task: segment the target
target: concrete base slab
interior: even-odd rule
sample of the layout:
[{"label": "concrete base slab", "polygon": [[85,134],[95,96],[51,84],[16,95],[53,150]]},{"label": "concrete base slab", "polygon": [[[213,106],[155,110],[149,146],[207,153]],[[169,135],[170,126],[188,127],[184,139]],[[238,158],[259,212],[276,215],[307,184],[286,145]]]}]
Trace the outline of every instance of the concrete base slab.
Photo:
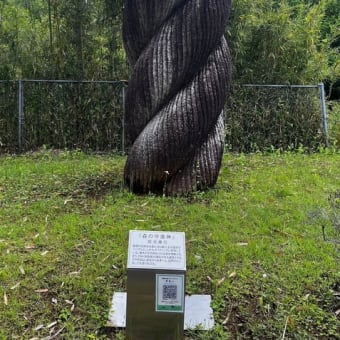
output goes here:
[{"label": "concrete base slab", "polygon": [[[187,295],[185,298],[184,329],[186,330],[193,329],[208,330],[214,327],[214,323],[213,312],[211,306],[211,295]],[[112,299],[111,309],[110,310],[108,319],[108,326],[119,328],[126,328],[126,308],[127,292],[115,292]]]}]

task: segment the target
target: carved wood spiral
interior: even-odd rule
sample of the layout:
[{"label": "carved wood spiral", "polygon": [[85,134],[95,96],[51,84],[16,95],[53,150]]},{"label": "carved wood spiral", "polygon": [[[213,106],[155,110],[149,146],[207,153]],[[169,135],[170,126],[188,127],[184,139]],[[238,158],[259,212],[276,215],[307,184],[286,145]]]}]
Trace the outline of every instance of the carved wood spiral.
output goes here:
[{"label": "carved wood spiral", "polygon": [[125,107],[125,118],[127,139],[131,144],[124,172],[125,183],[136,193],[163,193],[167,195],[181,195],[213,186],[216,182],[220,168],[224,145],[223,109],[229,90],[231,70],[230,54],[224,35],[225,26],[228,18],[231,4],[229,0],[127,0],[125,4],[123,24],[123,36],[126,52],[132,68],[132,74],[126,94]]}]

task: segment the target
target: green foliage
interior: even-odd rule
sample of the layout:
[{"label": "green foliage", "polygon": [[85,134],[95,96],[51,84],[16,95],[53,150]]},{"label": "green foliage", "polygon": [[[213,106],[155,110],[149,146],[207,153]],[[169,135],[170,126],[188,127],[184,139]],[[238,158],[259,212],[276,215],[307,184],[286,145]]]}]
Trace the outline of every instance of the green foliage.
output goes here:
[{"label": "green foliage", "polygon": [[[6,1],[0,5],[0,47],[1,51],[0,58],[0,79],[13,79],[26,77],[39,76],[38,69],[44,66],[41,62],[43,56],[42,52],[46,47],[44,39],[45,35],[44,31],[46,28],[38,18],[33,18],[32,8],[27,8],[22,4],[15,1]],[[39,6],[40,1],[35,1],[36,6]]]},{"label": "green foliage", "polygon": [[229,31],[231,48],[233,53],[234,79],[239,83],[280,83],[297,84],[313,82],[319,82],[332,74],[328,64],[329,56],[329,47],[334,34],[321,34],[328,22],[328,31],[334,30],[334,23],[326,21],[326,7],[327,1],[318,2],[312,5],[304,4],[300,1],[292,5],[285,1],[256,1],[241,0],[235,1]]},{"label": "green foliage", "polygon": [[68,1],[64,0],[32,0],[28,1],[5,1],[0,4],[0,46],[2,52],[0,56],[0,79],[36,78],[99,79],[126,79],[128,71],[121,39],[121,14],[123,1],[115,1],[93,0],[89,1],[77,0]]},{"label": "green foliage", "polygon": [[[128,79],[128,70],[121,35],[121,29],[123,0],[93,0],[89,1],[77,0],[49,0],[7,1],[0,2],[0,46],[2,52],[0,56],[0,79],[33,78],[118,79]],[[297,83],[318,82],[326,78],[333,79],[339,72],[339,54],[336,47],[336,42],[339,37],[339,2],[335,0],[312,1],[292,0],[281,1],[245,0],[234,0],[231,18],[227,34],[233,55],[234,81],[239,84],[247,82],[266,83]]]}]

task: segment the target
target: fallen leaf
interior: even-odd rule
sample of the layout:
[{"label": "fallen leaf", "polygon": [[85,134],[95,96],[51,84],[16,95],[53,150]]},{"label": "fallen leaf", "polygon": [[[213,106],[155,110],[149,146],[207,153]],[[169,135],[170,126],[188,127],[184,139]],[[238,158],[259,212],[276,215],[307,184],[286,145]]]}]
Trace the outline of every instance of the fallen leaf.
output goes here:
[{"label": "fallen leaf", "polygon": [[79,275],[81,273],[82,269],[81,267],[79,270],[79,271],[70,272],[69,275]]},{"label": "fallen leaf", "polygon": [[219,286],[225,281],[225,277],[222,278],[217,282],[217,286]]},{"label": "fallen leaf", "polygon": [[46,326],[47,329],[51,328],[57,324],[57,321],[55,321]]},{"label": "fallen leaf", "polygon": [[227,315],[225,319],[223,320],[222,324],[225,325],[227,324],[230,318],[232,310],[230,310]]},{"label": "fallen leaf", "polygon": [[37,293],[45,293],[49,291],[46,287],[45,289],[38,289],[34,291]]},{"label": "fallen leaf", "polygon": [[[60,333],[66,328],[64,327],[63,327],[60,329],[55,333],[46,339],[50,339],[51,340],[57,338]],[[51,335],[51,330],[50,333]]]},{"label": "fallen leaf", "polygon": [[19,281],[18,283],[11,287],[10,289],[13,290],[19,287],[20,283]]},{"label": "fallen leaf", "polygon": [[69,202],[72,202],[72,199],[67,199],[64,201],[64,205],[65,205]]},{"label": "fallen leaf", "polygon": [[186,243],[187,244],[198,241],[197,239],[189,239],[191,240],[187,240]]},{"label": "fallen leaf", "polygon": [[309,299],[310,295],[309,293],[307,294],[303,297],[303,300],[307,301]]},{"label": "fallen leaf", "polygon": [[4,304],[7,305],[8,305],[8,298],[6,293],[5,292],[3,297],[4,301]]},{"label": "fallen leaf", "polygon": [[29,244],[25,246],[25,249],[35,249],[38,247],[34,244]]},{"label": "fallen leaf", "polygon": [[108,255],[101,261],[102,263],[106,261],[111,255],[110,254]]}]

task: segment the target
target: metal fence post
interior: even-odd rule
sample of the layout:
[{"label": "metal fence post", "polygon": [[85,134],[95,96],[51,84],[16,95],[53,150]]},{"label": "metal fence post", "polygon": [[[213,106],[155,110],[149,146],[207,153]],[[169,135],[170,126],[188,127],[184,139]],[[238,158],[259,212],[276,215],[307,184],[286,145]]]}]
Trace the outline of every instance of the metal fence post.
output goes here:
[{"label": "metal fence post", "polygon": [[323,128],[325,136],[325,142],[327,147],[329,147],[329,142],[328,127],[327,116],[326,101],[324,85],[323,83],[319,83],[318,85],[320,93],[320,97],[322,114],[322,118]]},{"label": "metal fence post", "polygon": [[123,83],[122,92],[122,107],[123,111],[122,116],[122,153],[124,156],[125,152],[125,103],[126,91],[126,87],[125,83]]},{"label": "metal fence post", "polygon": [[19,151],[22,151],[23,145],[23,135],[24,115],[24,84],[23,80],[19,80],[18,83],[18,141]]}]

